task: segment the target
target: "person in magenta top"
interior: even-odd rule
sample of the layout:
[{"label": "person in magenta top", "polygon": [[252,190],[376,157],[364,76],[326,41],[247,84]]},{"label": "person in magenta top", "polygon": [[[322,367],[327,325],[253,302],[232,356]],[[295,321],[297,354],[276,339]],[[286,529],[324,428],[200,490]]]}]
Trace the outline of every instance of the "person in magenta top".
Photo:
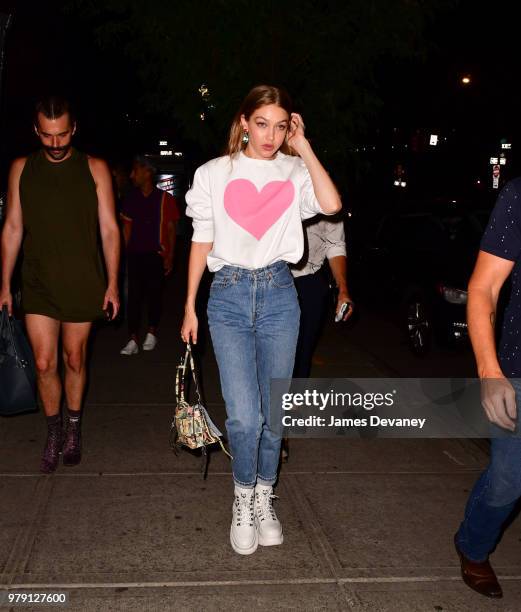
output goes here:
[{"label": "person in magenta top", "polygon": [[168,193],[157,188],[154,184],[155,168],[148,158],[140,155],[134,160],[131,179],[135,187],[124,200],[121,213],[127,256],[128,284],[128,328],[130,339],[121,351],[122,355],[133,355],[139,352],[138,338],[142,304],[146,300],[148,304],[148,331],[142,347],[145,351],[153,350],[157,343],[157,329],[160,322],[163,280],[172,271],[176,231],[176,223],[180,217],[175,198]]}]

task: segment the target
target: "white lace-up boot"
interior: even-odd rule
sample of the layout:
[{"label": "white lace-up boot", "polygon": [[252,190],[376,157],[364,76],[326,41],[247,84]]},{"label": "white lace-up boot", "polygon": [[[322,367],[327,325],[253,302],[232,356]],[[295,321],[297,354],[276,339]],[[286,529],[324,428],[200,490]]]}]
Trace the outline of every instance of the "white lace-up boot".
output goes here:
[{"label": "white lace-up boot", "polygon": [[252,554],[258,548],[258,536],[255,521],[254,509],[255,503],[255,490],[241,487],[235,485],[235,497],[232,509],[233,514],[230,532],[230,539],[231,545],[235,552],[244,555]]},{"label": "white lace-up boot", "polygon": [[273,487],[261,485],[257,484],[255,488],[255,518],[257,526],[259,545],[266,546],[279,545],[283,543],[283,534],[281,524],[277,517],[272,505],[273,499],[278,498],[273,493]]}]

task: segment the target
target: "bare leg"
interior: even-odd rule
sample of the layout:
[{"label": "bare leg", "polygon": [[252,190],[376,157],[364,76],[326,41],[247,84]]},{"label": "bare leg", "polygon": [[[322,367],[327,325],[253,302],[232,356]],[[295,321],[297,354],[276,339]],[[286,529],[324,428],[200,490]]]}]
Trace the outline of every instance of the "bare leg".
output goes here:
[{"label": "bare leg", "polygon": [[61,382],[57,370],[57,357],[60,322],[54,319],[42,315],[28,314],[26,318],[26,327],[33,350],[36,364],[37,382],[39,393],[43,404],[45,415],[49,417],[59,414],[62,389]]},{"label": "bare leg", "polygon": [[65,392],[69,409],[75,411],[79,411],[81,407],[86,380],[86,359],[87,343],[92,325],[90,322],[80,323],[73,323],[63,322],[62,327],[63,357],[65,368]]},{"label": "bare leg", "polygon": [[60,452],[63,444],[63,438],[60,414],[60,406],[62,390],[61,382],[57,370],[57,355],[60,326],[60,322],[49,317],[29,313],[26,317],[26,326],[35,358],[38,390],[43,404],[45,414],[47,418],[47,438],[40,465],[40,470],[44,473],[51,473],[55,471],[58,465]]},{"label": "bare leg", "polygon": [[87,343],[92,323],[62,323],[63,356],[65,367],[65,391],[68,405],[66,434],[63,449],[63,465],[68,466],[74,466],[81,462],[81,428],[80,424],[81,408],[86,378],[86,359]]}]

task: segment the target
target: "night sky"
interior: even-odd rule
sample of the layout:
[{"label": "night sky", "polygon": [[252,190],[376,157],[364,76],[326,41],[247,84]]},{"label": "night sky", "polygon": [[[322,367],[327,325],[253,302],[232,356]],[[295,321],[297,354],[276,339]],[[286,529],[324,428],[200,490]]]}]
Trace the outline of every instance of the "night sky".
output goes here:
[{"label": "night sky", "polygon": [[71,98],[80,119],[78,137],[83,146],[94,152],[107,154],[115,149],[113,134],[124,132],[126,127],[125,114],[128,100],[134,97],[137,85],[130,66],[121,58],[108,56],[98,49],[89,30],[71,16],[66,16],[59,9],[61,2],[17,2],[12,25],[7,38],[2,121],[6,136],[2,141],[2,155],[12,156],[24,153],[36,144],[32,134],[31,118],[34,101],[44,93],[59,92]]},{"label": "night sky", "polygon": [[[143,116],[137,103],[140,87],[134,68],[125,58],[99,50],[88,26],[73,14],[65,15],[60,11],[61,1],[44,2],[0,2],[1,12],[13,9],[14,19],[7,37],[2,110],[1,170],[4,183],[6,165],[12,157],[26,153],[37,145],[31,133],[31,109],[35,99],[43,92],[60,91],[70,96],[78,108],[79,122],[78,145],[92,152],[111,158],[121,157],[131,149],[143,148],[156,141],[160,128],[176,130],[164,118]],[[462,147],[491,146],[502,136],[515,141],[519,130],[518,114],[521,102],[518,81],[516,22],[513,3],[502,3],[493,8],[491,4],[463,1],[453,10],[447,12],[429,28],[428,51],[424,61],[401,62],[381,75],[376,87],[384,103],[383,110],[375,122],[374,132],[384,132],[396,126],[405,131],[420,127],[441,131],[458,130],[462,135]],[[459,79],[467,73],[472,76],[472,83],[465,88]],[[132,122],[137,118],[145,122],[139,125]]]}]

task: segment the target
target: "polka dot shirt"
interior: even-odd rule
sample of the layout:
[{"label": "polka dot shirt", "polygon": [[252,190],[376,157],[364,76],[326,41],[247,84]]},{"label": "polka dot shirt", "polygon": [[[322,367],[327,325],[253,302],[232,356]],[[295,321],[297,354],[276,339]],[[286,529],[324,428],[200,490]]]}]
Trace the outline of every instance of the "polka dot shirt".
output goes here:
[{"label": "polka dot shirt", "polygon": [[521,264],[521,177],[508,182],[499,195],[495,206],[490,217],[489,224],[482,239],[480,249],[499,257],[515,262],[511,277],[512,285],[510,297],[505,311],[498,352],[498,358],[504,374],[508,377],[521,377],[521,288],[520,284]]}]

